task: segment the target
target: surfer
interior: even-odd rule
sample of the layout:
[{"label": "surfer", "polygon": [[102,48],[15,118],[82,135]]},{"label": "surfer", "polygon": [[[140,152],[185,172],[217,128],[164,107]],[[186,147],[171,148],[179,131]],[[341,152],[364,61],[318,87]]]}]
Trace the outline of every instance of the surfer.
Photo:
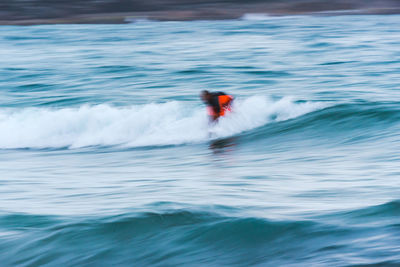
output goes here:
[{"label": "surfer", "polygon": [[207,106],[208,115],[210,116],[210,122],[215,123],[213,122],[217,122],[218,118],[227,114],[227,112],[231,111],[231,105],[233,101],[233,97],[232,96],[222,92],[210,92],[204,89],[201,93],[201,98],[203,101]]}]

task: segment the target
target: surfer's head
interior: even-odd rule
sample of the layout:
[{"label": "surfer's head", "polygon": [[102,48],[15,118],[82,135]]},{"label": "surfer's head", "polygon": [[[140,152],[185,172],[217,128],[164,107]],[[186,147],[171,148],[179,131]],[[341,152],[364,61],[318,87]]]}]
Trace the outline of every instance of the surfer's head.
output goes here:
[{"label": "surfer's head", "polygon": [[200,95],[202,100],[204,101],[202,102],[208,102],[210,99],[211,95],[209,91],[205,90],[204,89],[201,93],[201,95]]}]

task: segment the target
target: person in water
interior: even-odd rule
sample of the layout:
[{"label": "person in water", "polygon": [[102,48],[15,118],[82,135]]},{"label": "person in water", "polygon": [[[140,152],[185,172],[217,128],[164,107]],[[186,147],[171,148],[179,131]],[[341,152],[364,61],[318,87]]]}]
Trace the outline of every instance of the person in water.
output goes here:
[{"label": "person in water", "polygon": [[210,92],[204,89],[201,93],[201,98],[203,101],[207,106],[208,115],[210,116],[210,121],[213,122],[217,122],[217,121],[219,117],[224,116],[230,111],[231,111],[231,105],[233,101],[233,97],[232,96],[222,92]]}]

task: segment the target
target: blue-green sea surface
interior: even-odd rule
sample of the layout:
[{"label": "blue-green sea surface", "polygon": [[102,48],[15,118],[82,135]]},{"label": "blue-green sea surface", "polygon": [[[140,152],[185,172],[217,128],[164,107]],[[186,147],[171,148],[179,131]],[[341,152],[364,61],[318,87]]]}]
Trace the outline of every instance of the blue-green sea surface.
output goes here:
[{"label": "blue-green sea surface", "polygon": [[[26,27],[0,26],[0,261],[2,266],[400,266],[400,16],[309,16],[275,17],[248,15],[239,20],[176,22],[139,21],[124,25],[43,25]],[[225,91],[235,97],[233,111],[213,126],[209,126],[205,108],[199,98],[200,90]]]}]

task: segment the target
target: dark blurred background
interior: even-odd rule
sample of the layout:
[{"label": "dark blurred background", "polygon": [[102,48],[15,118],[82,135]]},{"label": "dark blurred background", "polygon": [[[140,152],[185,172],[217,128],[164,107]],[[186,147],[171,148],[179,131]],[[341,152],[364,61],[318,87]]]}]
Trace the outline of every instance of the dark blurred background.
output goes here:
[{"label": "dark blurred background", "polygon": [[274,15],[318,13],[327,14],[333,13],[354,14],[391,14],[400,13],[400,0],[394,0],[307,0],[150,0],[146,1],[138,0],[0,0],[0,24],[67,23],[125,23],[129,17],[136,18],[145,18],[157,20],[184,20],[207,19],[224,19],[237,18],[246,13],[264,13]]}]

